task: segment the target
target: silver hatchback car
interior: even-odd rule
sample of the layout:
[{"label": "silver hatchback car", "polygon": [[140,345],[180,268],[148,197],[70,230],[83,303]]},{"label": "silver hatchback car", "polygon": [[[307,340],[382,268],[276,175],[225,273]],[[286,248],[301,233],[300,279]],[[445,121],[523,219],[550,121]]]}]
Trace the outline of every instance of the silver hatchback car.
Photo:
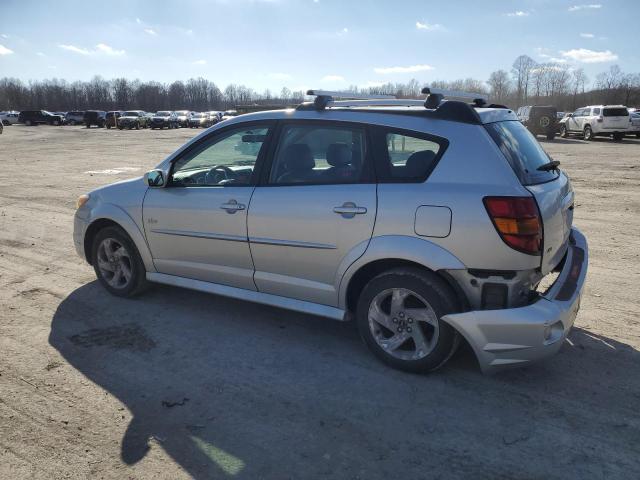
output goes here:
[{"label": "silver hatchback car", "polygon": [[[213,126],[176,151],[143,177],[110,185],[79,197],[73,238],[79,255],[93,266],[100,283],[115,296],[134,296],[150,282],[174,285],[341,320],[354,318],[364,342],[377,357],[395,368],[424,373],[444,365],[462,339],[470,344],[484,372],[536,361],[557,352],[574,323],[587,270],[588,250],[586,239],[573,225],[574,194],[569,180],[510,110],[476,98],[472,103],[444,99],[445,92],[425,89],[427,100],[361,99],[332,92],[309,91],[317,97],[295,109],[242,115]],[[455,91],[454,97],[469,96]]]}]

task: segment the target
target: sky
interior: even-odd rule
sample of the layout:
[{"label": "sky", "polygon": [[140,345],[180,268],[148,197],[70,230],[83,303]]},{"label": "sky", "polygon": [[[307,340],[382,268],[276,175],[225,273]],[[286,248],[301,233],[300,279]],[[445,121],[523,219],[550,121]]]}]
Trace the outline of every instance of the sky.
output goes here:
[{"label": "sky", "polygon": [[72,1],[0,0],[0,77],[16,77],[26,81],[46,79],[87,80],[97,74],[107,79],[118,77],[166,82],[202,76],[222,88],[231,83],[242,84],[260,91],[267,89],[277,92],[284,86],[294,90],[311,88],[338,89],[352,85],[373,86],[389,82],[406,82],[413,78],[426,85],[431,81],[473,77],[484,81],[497,68],[509,71],[516,56],[524,53],[539,62],[559,61],[573,68],[583,68],[592,82],[597,74],[616,64],[626,73],[640,73],[639,25],[640,0],[495,0],[453,1],[405,0],[172,0],[138,1],[134,0]]}]

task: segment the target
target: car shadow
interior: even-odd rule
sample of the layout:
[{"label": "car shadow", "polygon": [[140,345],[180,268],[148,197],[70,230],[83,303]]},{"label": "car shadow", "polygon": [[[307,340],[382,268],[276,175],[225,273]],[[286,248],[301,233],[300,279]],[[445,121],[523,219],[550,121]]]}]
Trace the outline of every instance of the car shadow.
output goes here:
[{"label": "car shadow", "polygon": [[[353,325],[182,289],[157,286],[136,300],[110,297],[96,281],[76,289],[60,303],[53,317],[49,341],[70,365],[125,405],[133,417],[123,433],[119,454],[123,462],[131,466],[144,458],[151,448],[160,447],[194,478],[393,478],[399,471],[418,479],[428,466],[441,476],[450,472],[445,456],[460,454],[483,457],[485,450],[482,445],[496,436],[498,443],[537,421],[549,392],[567,398],[571,407],[577,398],[590,398],[595,390],[607,397],[609,411],[618,409],[624,414],[618,388],[600,391],[620,380],[620,374],[610,372],[616,362],[628,372],[639,371],[640,357],[634,348],[578,328],[574,329],[567,344],[553,361],[488,377],[480,374],[471,351],[463,348],[441,372],[426,376],[405,374],[384,367],[364,349]],[[553,438],[543,438],[539,452],[550,462],[567,454]],[[587,436],[599,425],[596,418],[590,422],[575,421]],[[444,430],[466,432],[472,424],[478,429],[466,433],[464,445]],[[626,380],[629,387],[640,393],[638,375]],[[419,421],[407,431],[405,419],[413,414]],[[488,471],[500,478],[506,473],[489,464]],[[486,423],[500,413],[504,426]],[[417,445],[430,451],[430,456],[416,456]],[[528,403],[539,402],[533,419]],[[605,458],[593,455],[594,469]],[[555,416],[549,420],[557,421],[557,406],[549,405]],[[578,381],[586,370],[590,381]],[[557,435],[552,427],[546,435]]]}]

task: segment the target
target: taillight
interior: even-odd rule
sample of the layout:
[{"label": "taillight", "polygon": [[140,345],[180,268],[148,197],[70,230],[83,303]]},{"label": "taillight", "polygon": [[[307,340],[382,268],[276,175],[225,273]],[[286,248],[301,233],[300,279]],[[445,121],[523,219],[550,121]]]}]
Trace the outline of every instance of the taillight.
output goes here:
[{"label": "taillight", "polygon": [[512,248],[531,255],[540,255],[542,246],[542,224],[537,205],[533,197],[486,197],[482,200],[495,227],[503,241]]}]

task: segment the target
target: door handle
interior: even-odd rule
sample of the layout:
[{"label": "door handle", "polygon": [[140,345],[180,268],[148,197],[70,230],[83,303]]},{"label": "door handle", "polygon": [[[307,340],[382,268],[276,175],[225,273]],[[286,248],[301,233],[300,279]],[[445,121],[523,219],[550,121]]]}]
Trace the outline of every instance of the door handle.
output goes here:
[{"label": "door handle", "polygon": [[356,215],[365,214],[367,213],[367,208],[363,207],[356,206],[356,204],[352,202],[345,202],[342,206],[338,206],[333,208],[334,213],[340,214],[345,218],[352,218]]},{"label": "door handle", "polygon": [[236,200],[230,200],[230,201],[221,205],[220,208],[227,211],[227,213],[233,214],[238,211],[244,210],[246,205],[238,203]]}]

